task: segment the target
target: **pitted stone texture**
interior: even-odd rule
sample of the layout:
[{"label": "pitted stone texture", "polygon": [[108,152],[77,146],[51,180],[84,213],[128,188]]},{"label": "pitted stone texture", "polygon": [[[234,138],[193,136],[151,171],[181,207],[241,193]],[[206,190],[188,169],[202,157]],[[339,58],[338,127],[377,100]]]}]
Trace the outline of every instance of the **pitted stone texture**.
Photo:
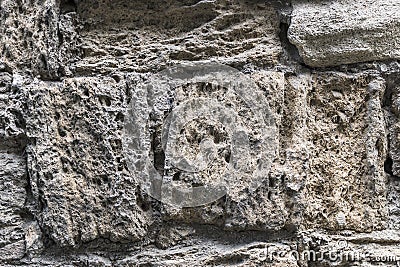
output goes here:
[{"label": "pitted stone texture", "polygon": [[[296,259],[291,252],[297,251],[295,243],[290,241],[276,242],[255,242],[247,244],[241,244],[233,247],[226,244],[213,241],[200,242],[202,243],[189,246],[177,246],[164,251],[162,250],[150,248],[146,252],[141,252],[121,260],[117,262],[117,265],[126,266],[136,266],[140,265],[159,266],[239,266],[241,267],[250,266],[281,267],[294,267],[299,266]],[[273,256],[272,251],[279,253],[280,257]],[[269,255],[268,251],[272,252]]]},{"label": "pitted stone texture", "polygon": [[60,14],[59,1],[54,0],[38,1],[19,1],[5,0],[0,2],[0,63],[3,63],[13,70],[25,72],[34,76],[38,75],[44,79],[57,79],[61,76],[66,74],[70,71],[66,65],[70,57],[75,57],[78,53],[75,46],[75,39],[76,35],[74,23],[75,17],[74,13],[66,14]]},{"label": "pitted stone texture", "polygon": [[306,202],[305,217],[304,223],[306,228],[322,227],[334,230],[343,229],[353,229],[359,231],[367,231],[383,229],[387,226],[388,213],[386,195],[386,178],[383,167],[387,151],[387,144],[384,119],[381,104],[385,87],[383,79],[365,74],[349,75],[329,72],[311,74],[312,83],[308,90],[304,105],[307,105],[307,111],[305,134],[308,148],[307,175],[304,196]]},{"label": "pitted stone texture", "polygon": [[26,109],[25,102],[25,94],[18,88],[17,84],[23,84],[23,81],[20,76],[11,74],[3,69],[1,68],[6,66],[0,64],[0,149],[11,149],[17,151],[21,151],[26,143],[24,110]]},{"label": "pitted stone texture", "polygon": [[25,218],[21,216],[24,212],[24,206],[26,199],[26,191],[25,189],[27,185],[26,172],[26,161],[22,156],[4,151],[0,150],[0,193],[0,226],[0,266],[4,260],[5,261],[21,259],[25,254],[25,242],[24,223],[26,222]]},{"label": "pitted stone texture", "polygon": [[[277,91],[267,90],[274,107],[280,142],[279,152],[266,183],[255,192],[249,194],[248,198],[237,203],[228,198],[226,204],[225,226],[242,229],[275,229],[279,229],[278,225],[287,227],[294,226],[301,229],[318,228],[333,229],[353,229],[359,231],[367,231],[386,228],[388,216],[386,193],[386,178],[383,168],[387,150],[385,124],[381,104],[385,87],[382,79],[373,75],[363,74],[350,75],[336,72],[314,72],[296,76],[288,75],[283,82],[281,81]],[[280,212],[277,217],[273,209],[264,207],[270,203],[278,204],[288,212]],[[262,210],[268,210],[267,223],[257,213]],[[371,196],[370,201],[365,201],[365,195]]]},{"label": "pitted stone texture", "polygon": [[261,3],[256,4],[249,1],[228,2],[219,0],[205,1],[166,1],[162,2],[141,0],[133,2],[126,0],[116,1],[103,0],[99,1],[79,1],[77,11],[85,27],[80,33],[82,40],[82,48],[85,56],[74,65],[77,73],[109,73],[115,70],[144,72],[159,70],[165,66],[183,61],[193,61],[211,59],[233,66],[241,67],[248,65],[262,67],[276,65],[282,52],[279,37],[279,19],[274,9],[267,3]]},{"label": "pitted stone texture", "polygon": [[400,214],[400,201],[399,203],[400,195],[400,182],[398,178],[394,176],[390,176],[388,180],[388,184],[387,186],[388,190],[387,195],[388,201],[389,219],[389,223],[388,227],[389,229],[393,229],[400,230],[400,220],[399,222]]},{"label": "pitted stone texture", "polygon": [[[106,250],[99,249],[95,247],[96,251],[89,250],[84,252],[80,251],[60,250],[48,250],[39,257],[25,258],[20,261],[18,266],[92,266],[100,266],[104,267],[119,266],[158,266],[162,267],[167,266],[175,267],[192,266],[242,266],[293,267],[302,266],[297,263],[294,253],[297,251],[297,246],[296,241],[282,236],[279,241],[276,240],[278,236],[273,239],[270,238],[274,235],[258,234],[254,232],[226,233],[213,228],[208,228],[211,232],[213,239],[207,238],[204,234],[204,230],[197,229],[203,234],[197,235],[195,234],[184,240],[180,239],[178,244],[165,248],[158,248],[153,245],[133,244],[129,244],[118,252],[110,251],[114,248],[108,246]],[[192,227],[185,226],[174,228],[173,233],[181,236],[193,231]],[[161,231],[159,237],[164,238],[165,231]],[[16,266],[12,264],[3,266]],[[114,243],[112,246],[119,245]]]},{"label": "pitted stone texture", "polygon": [[[399,234],[391,230],[362,233],[385,228],[400,230],[399,180],[400,166],[398,65],[396,61],[341,66],[336,68],[353,74],[337,72],[309,72],[309,68],[288,64],[282,57],[283,46],[288,49],[284,30],[285,14],[280,18],[272,6],[274,1],[168,0],[164,1],[92,0],[84,1],[54,0],[0,0],[0,239],[0,266],[227,266],[387,266],[395,262],[332,262],[326,257],[321,261],[300,261],[290,257],[268,261],[265,248],[273,247],[283,251],[325,250],[330,247],[346,252],[337,241],[346,240],[348,250],[359,250],[373,255],[398,254]],[[160,203],[143,194],[136,177],[129,172],[122,152],[124,111],[137,87],[132,77],[146,77],[177,62],[211,60],[234,66],[253,79],[266,98],[279,130],[279,147],[270,172],[255,192],[240,191],[202,207],[177,209]],[[294,9],[288,38],[298,47],[306,65],[318,67],[399,58],[399,1],[324,0],[320,1],[292,1]],[[379,69],[388,82],[384,98],[385,83],[370,69]],[[200,227],[205,227],[202,237],[197,236]],[[58,80],[55,84],[44,80]]]},{"label": "pitted stone texture", "polygon": [[[253,192],[247,192],[247,196],[239,201],[228,198],[226,202],[226,215],[224,225],[225,228],[239,230],[247,229],[258,230],[279,230],[291,225],[298,225],[296,210],[298,208],[296,196],[287,190],[288,186],[288,181],[284,179],[285,173],[282,167],[282,147],[278,146],[276,157],[269,173],[259,188]],[[280,145],[286,138],[282,133],[287,125],[287,119],[283,113],[286,101],[292,102],[294,99],[285,99],[287,92],[286,80],[283,72],[259,71],[251,74],[250,76],[265,95],[277,128],[279,133],[277,137]],[[300,181],[295,181],[296,184]]]},{"label": "pitted stone texture", "polygon": [[300,258],[311,259],[303,261],[304,266],[316,267],[321,266],[331,267],[336,266],[362,267],[385,266],[396,266],[400,259],[400,250],[397,244],[400,237],[398,231],[390,230],[376,231],[372,233],[360,233],[348,231],[341,231],[331,234],[318,231],[310,232],[305,232],[300,234],[301,238],[299,241],[299,252]]},{"label": "pitted stone texture", "polygon": [[[386,155],[385,125],[381,108],[384,86],[383,80],[368,74],[349,75],[335,72],[320,72],[295,76],[289,75],[286,79],[278,73],[268,72],[257,72],[252,75],[269,98],[279,131],[280,148],[270,173],[259,188],[253,192],[229,192],[227,197],[204,207],[177,209],[167,207],[164,211],[165,219],[222,225],[230,229],[276,230],[292,225],[303,228],[352,229],[360,231],[369,231],[386,227],[387,216],[386,185],[383,165]],[[243,194],[244,198],[237,202],[230,194]],[[365,202],[364,195],[373,196],[371,201]]]},{"label": "pitted stone texture", "polygon": [[27,133],[31,141],[27,148],[29,170],[33,196],[37,204],[34,212],[43,231],[60,246],[74,246],[102,237],[117,242],[136,241],[145,235],[147,224],[147,212],[142,210],[140,200],[137,196],[137,184],[134,177],[130,176],[126,169],[121,149],[121,132],[124,118],[123,111],[126,99],[126,87],[124,82],[117,83],[113,78],[84,78],[68,79],[61,83],[48,83],[35,80],[33,83],[24,87],[28,99],[27,126]]},{"label": "pitted stone texture", "polygon": [[297,0],[293,2],[293,9],[290,27],[288,33],[288,38],[299,50],[300,54],[307,65],[315,67],[323,67],[377,60],[394,59],[400,59],[400,42],[398,41],[400,34],[400,15],[398,11],[400,10],[400,1],[381,0],[377,1],[373,0],[364,1],[366,0],[314,1]]},{"label": "pitted stone texture", "polygon": [[13,75],[4,69],[5,66],[0,64],[0,150],[13,151],[16,153],[22,153],[27,142],[25,131],[25,126],[26,96],[21,87],[24,83],[29,83],[29,79],[25,80],[19,75],[15,74]]},{"label": "pitted stone texture", "polygon": [[[235,186],[229,189],[227,196],[210,204],[194,208],[177,209],[166,205],[163,214],[166,220],[184,221],[190,223],[195,222],[222,225],[228,228],[239,229],[272,230],[282,229],[287,224],[288,216],[284,202],[289,198],[286,194],[285,186],[281,181],[282,174],[277,165],[271,173],[267,173],[261,182],[260,187],[253,187],[244,177],[238,176],[231,177]],[[129,75],[128,84],[133,90],[133,105],[141,110],[135,112],[135,117],[144,117],[144,122],[132,128],[137,129],[142,128],[149,131],[148,136],[152,136],[153,144],[151,150],[146,152],[154,158],[154,167],[161,173],[174,177],[178,171],[165,165],[161,136],[162,129],[165,125],[165,119],[168,114],[175,106],[179,107],[184,103],[200,97],[212,97],[220,103],[221,107],[229,106],[234,114],[246,114],[252,110],[240,101],[242,96],[224,92],[229,88],[210,87],[203,84],[193,84],[189,86],[185,85],[181,88],[177,88],[175,92],[166,92],[165,96],[155,97],[155,93],[150,92],[142,94],[137,85],[141,79],[139,75]],[[266,95],[271,102],[270,119],[278,126],[282,123],[280,114],[276,111],[281,109],[283,99],[284,81],[283,73],[267,71],[261,71],[247,77],[253,80],[258,87],[247,89]],[[208,176],[213,177],[213,180],[218,181],[224,178],[224,170],[227,160],[222,156],[223,167],[213,165],[207,170]],[[224,128],[220,125],[216,125],[214,120],[204,122],[212,124],[215,133],[224,132]],[[250,125],[250,129],[258,128],[257,119],[246,120],[246,126]],[[197,136],[196,131],[190,132],[185,135],[188,140],[196,140],[202,136]],[[223,136],[219,139],[219,144],[226,141],[228,151],[232,140]],[[175,181],[180,182],[184,173],[179,171],[180,175]],[[187,147],[194,150],[196,145]],[[151,80],[151,76],[143,78]],[[138,149],[137,153],[143,153]],[[275,151],[275,155],[280,154]],[[140,163],[139,167],[144,166]]]},{"label": "pitted stone texture", "polygon": [[389,136],[390,148],[388,157],[387,166],[387,172],[392,175],[399,177],[400,175],[400,123],[399,125],[400,117],[400,79],[398,75],[392,75],[394,76],[389,78],[387,94],[386,93],[388,107],[389,109],[387,115],[387,123]]},{"label": "pitted stone texture", "polygon": [[385,93],[385,100],[386,108],[385,112],[386,118],[386,124],[388,133],[389,151],[385,164],[385,171],[388,175],[388,198],[390,219],[389,226],[392,229],[400,229],[400,187],[399,183],[400,171],[400,128],[399,124],[400,112],[400,89],[399,84],[400,80],[397,73],[388,76],[387,89]]}]

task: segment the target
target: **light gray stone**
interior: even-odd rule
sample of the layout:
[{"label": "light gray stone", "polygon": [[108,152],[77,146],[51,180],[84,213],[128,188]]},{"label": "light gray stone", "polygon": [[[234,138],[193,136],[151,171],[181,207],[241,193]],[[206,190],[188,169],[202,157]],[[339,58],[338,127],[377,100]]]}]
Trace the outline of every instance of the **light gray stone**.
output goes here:
[{"label": "light gray stone", "polygon": [[[299,1],[260,1],[186,0],[182,1],[74,0],[0,0],[0,266],[220,266],[396,266],[400,258],[381,258],[399,256],[400,203],[399,77],[399,2],[379,0]],[[214,153],[213,146],[223,147],[212,165],[193,182],[194,187],[206,182],[215,183],[223,179],[230,161],[245,170],[251,170],[260,151],[257,136],[267,133],[252,106],[229,93],[224,86],[207,86],[207,82],[182,84],[163,97],[143,93],[143,81],[155,82],[158,71],[171,69],[179,64],[196,65],[199,61],[210,66],[217,63],[236,68],[234,78],[245,77],[254,84],[241,93],[258,105],[275,130],[268,160],[259,184],[250,184],[245,171],[239,172],[227,194],[198,206],[172,205],[149,195],[141,179],[150,173],[140,164],[134,169],[127,163],[140,153],[146,155],[161,177],[171,182],[171,164],[177,154],[189,158],[205,148]],[[254,150],[237,149],[241,157],[229,157],[232,140],[217,118],[196,118],[182,125],[182,131],[171,131],[175,138],[173,154],[162,142],[162,128],[171,129],[168,117],[177,107],[189,101],[204,111],[212,102],[215,113],[230,108],[226,116],[238,116]],[[132,129],[144,131],[141,141],[150,141],[145,148],[132,147],[132,156],[122,151],[127,141],[123,131],[130,116],[142,119]],[[301,259],[294,256],[313,252],[334,252],[341,256],[371,255],[361,260],[331,258],[327,253],[319,259]],[[174,183],[191,183],[191,171],[205,170],[203,163],[172,177]],[[300,63],[295,47],[290,42],[296,45],[305,64]],[[180,114],[188,119],[194,111]],[[224,75],[220,80],[232,80],[232,76]]]},{"label": "light gray stone", "polygon": [[307,65],[314,67],[324,67],[378,60],[396,59],[400,58],[399,28],[400,24],[400,14],[399,16],[400,5],[400,1],[378,0],[361,0],[317,1],[295,0],[293,3],[293,11],[291,17],[291,22],[288,33],[288,38],[298,49],[302,58]]},{"label": "light gray stone", "polygon": [[25,253],[25,248],[24,227],[25,219],[20,215],[24,213],[24,206],[26,199],[26,193],[25,188],[27,184],[26,173],[26,162],[24,158],[18,155],[8,153],[5,151],[0,151],[0,189],[1,193],[0,200],[0,223],[1,227],[0,232],[0,250],[1,260],[14,260],[21,259]]},{"label": "light gray stone", "polygon": [[66,65],[72,55],[76,57],[79,53],[75,46],[76,28],[72,25],[76,22],[73,14],[60,14],[60,1],[53,0],[39,1],[12,1],[6,0],[0,2],[0,56],[0,63],[5,64],[8,68],[17,72],[25,72],[35,76],[37,75],[44,79],[57,79],[61,76],[69,73],[69,69]]},{"label": "light gray stone", "polygon": [[[350,75],[331,72],[314,72],[308,84],[308,92],[303,103],[306,108],[305,115],[301,119],[305,120],[302,139],[306,141],[302,144],[307,146],[306,153],[306,178],[304,195],[306,228],[323,226],[332,230],[347,229],[366,231],[385,229],[388,216],[386,193],[386,175],[383,168],[387,153],[387,143],[384,117],[381,104],[385,87],[384,79],[364,74]],[[304,83],[297,87],[298,91],[303,90]],[[337,94],[332,91],[340,92],[341,97],[337,99]],[[367,194],[370,201],[364,201]]]},{"label": "light gray stone", "polygon": [[27,92],[27,135],[33,142],[27,146],[28,166],[33,197],[36,203],[34,212],[40,226],[54,242],[61,246],[76,246],[83,242],[88,242],[101,237],[118,242],[137,241],[146,234],[148,210],[142,210],[138,196],[137,181],[127,173],[122,153],[121,139],[124,116],[123,111],[126,100],[126,86],[124,82],[117,83],[113,78],[72,78],[60,83],[44,82],[36,80],[22,89]]},{"label": "light gray stone", "polygon": [[77,7],[77,12],[86,27],[80,32],[84,56],[74,64],[77,73],[109,73],[115,71],[130,71],[145,72],[159,70],[163,67],[185,61],[195,61],[209,59],[233,66],[240,66],[253,65],[262,67],[276,64],[283,51],[280,45],[279,34],[279,19],[271,4],[244,2],[229,2],[217,0],[207,1],[169,1],[164,5],[160,5],[155,2],[150,3],[144,0],[134,2],[125,0],[113,4],[113,9],[109,9],[110,1],[80,1]]}]

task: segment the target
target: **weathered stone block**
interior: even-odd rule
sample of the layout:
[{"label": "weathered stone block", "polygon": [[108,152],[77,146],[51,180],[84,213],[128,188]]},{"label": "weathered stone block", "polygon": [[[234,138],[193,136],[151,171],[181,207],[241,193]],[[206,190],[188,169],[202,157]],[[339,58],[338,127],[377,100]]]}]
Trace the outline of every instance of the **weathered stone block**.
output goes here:
[{"label": "weathered stone block", "polygon": [[38,75],[44,79],[58,79],[62,76],[70,73],[67,64],[71,57],[76,57],[79,53],[76,49],[76,29],[74,25],[75,19],[74,14],[60,14],[60,1],[53,0],[39,1],[18,1],[6,0],[0,2],[0,63],[4,64],[16,72],[24,72],[35,76]]},{"label": "weathered stone block", "polygon": [[25,253],[25,246],[24,227],[25,219],[20,215],[24,213],[24,206],[26,199],[26,189],[27,184],[26,173],[26,162],[24,158],[16,154],[8,153],[5,151],[0,151],[0,189],[1,193],[0,202],[0,222],[1,226],[0,233],[0,254],[1,260],[14,260],[21,259]]},{"label": "weathered stone block", "polygon": [[33,196],[37,204],[35,214],[43,230],[60,246],[73,246],[101,237],[120,242],[138,240],[146,234],[147,220],[147,211],[142,210],[138,197],[137,182],[127,171],[122,154],[121,133],[124,117],[123,111],[126,99],[126,87],[124,82],[117,83],[113,78],[77,78],[68,79],[61,83],[53,83],[36,81],[25,87],[28,99],[27,134],[31,141],[27,148],[29,170]]},{"label": "weathered stone block", "polygon": [[242,67],[247,65],[264,66],[270,66],[277,64],[282,52],[279,37],[279,20],[274,8],[268,3],[256,3],[240,1],[234,2],[229,2],[217,0],[207,1],[173,1],[160,5],[155,2],[122,0],[118,1],[100,0],[102,1],[78,1],[77,12],[86,27],[80,32],[84,54],[83,58],[74,64],[77,73],[109,73],[117,70],[121,71],[152,72],[166,66],[184,61],[192,61],[212,59],[225,64]]},{"label": "weathered stone block", "polygon": [[[183,65],[157,75],[149,75],[145,78],[150,87],[140,85],[141,79],[137,74],[130,75],[128,86],[133,88],[131,110],[126,119],[128,132],[126,137],[127,157],[134,176],[143,179],[141,188],[160,201],[185,208],[165,207],[165,219],[223,225],[232,229],[279,230],[286,226],[288,218],[285,203],[287,196],[280,178],[280,171],[274,166],[272,171],[258,167],[262,171],[262,177],[256,177],[257,172],[253,172],[259,162],[269,167],[278,155],[276,123],[278,127],[282,122],[277,110],[281,109],[285,82],[283,73],[268,71],[261,71],[247,76],[231,68],[213,63],[202,62]],[[209,137],[217,148],[215,157],[203,169],[194,171],[171,164],[175,156],[182,157],[182,162],[200,154],[199,142],[203,142]],[[237,154],[231,127],[226,118],[237,116],[234,128],[240,129],[249,135],[249,146],[242,150],[242,155]],[[228,181],[228,191],[202,202],[203,198],[198,198],[203,186],[217,187]],[[173,188],[180,193],[178,188],[192,185],[193,195],[178,194],[162,198],[162,190],[151,191],[164,183],[168,184],[163,189]],[[188,115],[199,111],[188,104],[201,100],[200,111],[209,106],[213,111],[212,116],[201,112],[195,117]],[[160,76],[170,73],[171,77],[166,76],[171,83],[171,88],[161,89]],[[257,113],[251,109],[262,106],[268,126],[265,128]],[[248,87],[235,88],[235,82],[239,82],[247,78],[252,85]],[[234,163],[234,157],[239,158],[238,163],[244,165],[232,174],[231,169]],[[199,160],[189,164],[198,166],[202,166]],[[176,129],[170,126],[180,124],[183,128]],[[265,157],[257,161],[257,157],[265,153]],[[268,108],[267,99],[271,101],[271,109]],[[187,75],[191,78],[180,80]],[[249,119],[243,117],[244,113],[248,115]],[[212,189],[206,192],[212,195]],[[171,117],[174,123],[168,122]],[[179,145],[173,140],[179,140]],[[249,155],[245,160],[243,155]],[[192,127],[195,122],[197,127]]]},{"label": "weathered stone block", "polygon": [[[381,105],[385,86],[383,79],[364,74],[350,75],[329,72],[317,73],[310,75],[311,80],[306,94],[303,99],[303,104],[306,108],[303,119],[303,134],[307,157],[305,161],[306,177],[304,196],[305,205],[304,222],[306,228],[315,227],[322,227],[330,229],[352,229],[360,231],[370,231],[376,229],[384,229],[387,225],[388,213],[386,195],[386,178],[383,167],[387,151],[387,141],[385,135],[385,123]],[[364,196],[369,196],[367,201]]]},{"label": "weathered stone block", "polygon": [[373,0],[359,0],[355,1],[351,0],[330,1],[308,1],[298,0],[293,2],[293,12],[291,18],[291,22],[288,33],[288,38],[299,50],[300,54],[307,65],[315,67],[323,67],[377,60],[396,59],[400,59],[400,45],[399,41],[400,31],[400,16],[398,11],[400,10],[400,1],[395,1],[381,0],[377,1]]},{"label": "weathered stone block", "polygon": [[[381,0],[293,1],[293,14],[289,1],[170,0],[166,1],[90,0],[85,1],[65,0],[0,0],[0,266],[7,266],[256,266],[375,266],[375,261],[332,261],[327,255],[319,260],[302,260],[294,257],[296,253],[328,250],[345,253],[354,250],[374,256],[398,255],[400,207],[399,203],[400,149],[400,116],[399,67],[399,2]],[[158,72],[180,64],[193,65],[207,63],[210,71],[217,62],[235,68],[230,75],[220,75],[220,81],[236,80],[244,76],[253,83],[245,90],[232,92],[205,79],[179,85],[158,95],[161,84],[153,84],[153,90],[144,90],[141,86],[144,81],[154,82]],[[149,196],[142,177],[156,174],[167,184],[191,184],[194,189],[209,183],[215,185],[226,177],[231,178],[229,191],[208,202],[196,202],[189,198],[176,207],[156,195]],[[132,117],[141,119],[131,129],[141,132],[144,146],[132,146],[130,155],[123,149],[128,140],[123,128]],[[297,47],[306,65],[291,61],[299,59],[288,39]],[[345,66],[341,65],[375,60],[388,61]],[[179,201],[172,191],[166,190],[166,196]],[[171,113],[180,111],[171,127]],[[265,146],[268,134],[273,137],[269,147]],[[338,67],[318,71],[310,67]],[[138,155],[151,159],[145,165]],[[134,169],[127,161],[137,159]],[[204,164],[203,158],[211,161],[210,168]],[[259,118],[268,119],[268,128]],[[168,135],[167,142],[162,141],[166,131]],[[387,261],[377,266],[394,263]]]}]

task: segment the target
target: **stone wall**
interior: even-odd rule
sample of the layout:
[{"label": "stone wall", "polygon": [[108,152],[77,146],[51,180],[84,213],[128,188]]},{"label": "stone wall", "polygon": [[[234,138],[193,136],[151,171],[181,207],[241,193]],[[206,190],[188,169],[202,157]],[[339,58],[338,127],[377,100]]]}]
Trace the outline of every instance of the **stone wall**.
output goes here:
[{"label": "stone wall", "polygon": [[[325,266],[398,266],[400,262],[400,143],[399,139],[400,93],[400,1],[323,0],[319,1],[137,0],[0,0],[0,266]],[[249,136],[250,151],[234,147],[231,130],[215,118],[195,117],[176,133],[178,152],[188,156],[203,149],[211,141],[210,149],[216,146],[214,165],[195,176],[176,167],[163,142],[164,129],[170,123],[167,116],[190,101],[206,106],[215,101],[221,104],[214,111],[230,110],[243,127],[240,131]],[[182,63],[188,66],[209,66],[203,71],[211,71],[215,63],[231,74],[221,80],[240,77],[252,85],[239,93],[255,105],[245,103],[223,86],[213,86],[204,81],[180,85],[157,98],[142,88],[143,84],[155,82],[160,72],[173,69]],[[232,164],[240,169],[227,192],[209,202],[198,205],[172,205],[147,191],[141,175],[158,175],[172,184],[190,183],[194,188],[223,179]],[[126,129],[133,120],[133,130],[145,135],[139,142],[148,146],[127,147]],[[132,167],[132,159],[142,154],[151,159],[151,168],[140,162]],[[251,167],[260,170],[257,187],[252,182]],[[267,127],[257,120],[258,105]],[[265,145],[257,138],[272,136]]]}]

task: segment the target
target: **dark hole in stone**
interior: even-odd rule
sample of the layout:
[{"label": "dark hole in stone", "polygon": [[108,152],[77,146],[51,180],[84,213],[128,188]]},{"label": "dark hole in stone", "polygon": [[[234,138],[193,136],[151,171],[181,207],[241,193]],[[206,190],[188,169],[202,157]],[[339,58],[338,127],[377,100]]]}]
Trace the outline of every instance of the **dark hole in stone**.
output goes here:
[{"label": "dark hole in stone", "polygon": [[230,163],[231,153],[229,150],[227,153],[226,152],[224,158],[227,163]]},{"label": "dark hole in stone", "polygon": [[10,110],[10,111],[17,119],[16,121],[15,119],[15,124],[18,128],[25,129],[26,127],[26,122],[24,117],[22,113],[16,110]]},{"label": "dark hole in stone", "polygon": [[173,176],[172,180],[175,181],[179,180],[181,173],[180,172],[176,172]]},{"label": "dark hole in stone", "polygon": [[270,177],[269,180],[269,187],[273,187],[272,188],[276,186],[276,180],[274,178]]},{"label": "dark hole in stone", "polygon": [[80,88],[82,91],[84,95],[88,97],[89,95],[89,91],[87,87],[81,86],[80,87]]},{"label": "dark hole in stone", "polygon": [[145,199],[144,198],[141,193],[139,188],[137,188],[136,191],[136,202],[139,207],[144,211],[148,211],[150,208],[150,202]]},{"label": "dark hole in stone", "polygon": [[161,172],[162,175],[164,169],[165,155],[163,150],[161,150],[154,153],[154,164],[156,169]]},{"label": "dark hole in stone", "polygon": [[289,61],[290,60],[295,61],[300,63],[304,63],[302,59],[296,46],[289,42],[288,35],[287,35],[289,27],[289,23],[287,22],[282,21],[280,24],[280,30],[279,37],[285,52],[285,55]]},{"label": "dark hole in stone", "polygon": [[119,83],[121,79],[118,75],[114,74],[116,75],[112,75],[112,78],[117,82],[115,83]]},{"label": "dark hole in stone", "polygon": [[102,95],[104,96],[99,96],[99,100],[102,105],[111,106],[111,101],[110,97],[106,96]]},{"label": "dark hole in stone", "polygon": [[119,121],[124,122],[124,114],[120,112],[118,112],[118,114],[116,116],[115,121]]},{"label": "dark hole in stone", "polygon": [[104,175],[105,176],[101,176],[102,179],[104,183],[109,183],[110,181],[108,176]]},{"label": "dark hole in stone", "polygon": [[78,95],[73,95],[73,102],[75,103],[79,103],[81,99],[82,98]]},{"label": "dark hole in stone", "polygon": [[77,8],[76,9],[76,5],[75,0],[61,0],[60,6],[60,10],[61,14],[65,14],[71,12],[75,12]]},{"label": "dark hole in stone", "polygon": [[384,107],[388,107],[390,108],[392,106],[393,90],[392,86],[388,85],[387,85],[385,90],[384,92],[383,101],[382,99],[382,104]]},{"label": "dark hole in stone", "polygon": [[198,187],[204,186],[204,184],[203,183],[193,182],[192,185],[193,188]]},{"label": "dark hole in stone", "polygon": [[67,134],[66,131],[65,132],[62,128],[58,128],[59,135],[62,137],[66,137]]},{"label": "dark hole in stone", "polygon": [[388,156],[385,161],[384,164],[384,171],[389,174],[392,175],[393,175],[393,160]]},{"label": "dark hole in stone", "polygon": [[42,65],[43,70],[48,70],[48,65],[46,56],[44,54],[40,54],[39,59]]},{"label": "dark hole in stone", "polygon": [[333,115],[331,119],[334,124],[338,124],[340,121],[340,117],[336,115],[334,115],[334,117]]},{"label": "dark hole in stone", "polygon": [[214,137],[214,143],[217,144],[221,142],[222,140],[223,142],[223,138],[222,134],[217,131],[214,127],[210,127],[210,135]]},{"label": "dark hole in stone", "polygon": [[152,137],[151,148],[153,152],[153,160],[155,169],[157,170],[160,175],[163,175],[164,173],[165,159],[165,154],[161,146],[161,140],[158,136],[157,138],[157,134],[153,134]]},{"label": "dark hole in stone", "polygon": [[64,37],[61,31],[57,31],[57,34],[60,45],[61,44],[64,42]]}]

